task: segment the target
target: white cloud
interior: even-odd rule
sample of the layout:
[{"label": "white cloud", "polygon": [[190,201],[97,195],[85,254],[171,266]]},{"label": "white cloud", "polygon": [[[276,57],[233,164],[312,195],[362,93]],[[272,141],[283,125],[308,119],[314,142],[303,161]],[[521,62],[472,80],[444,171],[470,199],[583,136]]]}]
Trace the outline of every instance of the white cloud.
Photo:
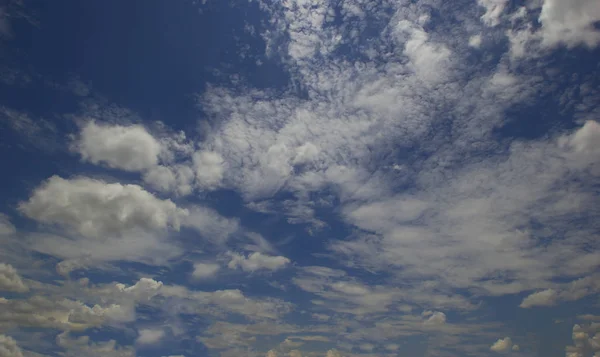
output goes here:
[{"label": "white cloud", "polygon": [[63,356],[66,357],[78,357],[82,356],[95,357],[135,357],[135,350],[131,347],[127,346],[123,347],[117,345],[116,341],[112,340],[97,342],[92,341],[88,336],[71,337],[66,331],[57,336],[56,340],[58,346],[64,349]]},{"label": "white cloud", "polygon": [[145,344],[143,345],[151,344],[155,344],[159,342],[163,339],[165,335],[165,331],[162,329],[144,329],[139,331],[139,335],[135,342],[138,344]]},{"label": "white cloud", "polygon": [[23,357],[23,353],[17,343],[12,337],[0,334],[0,357]]},{"label": "white cloud", "polygon": [[197,185],[202,189],[208,190],[216,188],[220,186],[224,175],[224,164],[223,159],[219,153],[207,151],[200,151],[193,154],[193,162]]},{"label": "white cloud", "polygon": [[509,350],[513,347],[512,341],[510,337],[505,337],[507,338],[497,340],[490,348],[491,351],[498,352],[504,352]]},{"label": "white cloud", "polygon": [[205,279],[214,277],[220,269],[220,265],[212,263],[194,263],[192,275],[195,279]]},{"label": "white cloud", "polygon": [[183,218],[182,225],[194,229],[203,236],[203,238],[210,242],[217,244],[223,244],[233,235],[240,230],[239,220],[235,218],[229,218],[221,216],[219,213],[209,208],[201,206],[191,206],[188,210],[189,213]]},{"label": "white cloud", "polygon": [[[600,292],[600,282],[598,274],[594,274],[557,286],[551,289],[547,289],[533,293],[526,297],[519,306],[523,308],[528,308],[538,306],[553,306],[561,302],[568,301],[575,301],[587,296]],[[598,255],[593,255],[590,259],[598,259]]]},{"label": "white cloud", "polygon": [[479,34],[478,34],[470,37],[468,41],[469,46],[476,48],[478,48],[481,46],[482,42],[482,36]]},{"label": "white cloud", "polygon": [[443,312],[439,312],[435,311],[437,312],[430,312],[430,314],[426,314],[425,316],[430,316],[423,322],[427,325],[442,325],[446,323],[446,316]]},{"label": "white cloud", "polygon": [[573,148],[577,153],[591,156],[594,161],[600,158],[600,123],[593,121],[586,121],[585,124],[569,137],[565,140],[567,144]]},{"label": "white cloud", "polygon": [[98,305],[88,306],[80,301],[68,299],[58,296],[49,298],[39,295],[35,295],[27,299],[8,299],[2,303],[2,309],[0,309],[0,328],[14,327],[18,326],[22,327],[49,328],[63,330],[84,330],[91,327],[107,324],[116,324],[124,322],[132,322],[135,318],[135,313],[132,306],[113,304],[102,306]]},{"label": "white cloud", "polygon": [[509,0],[477,0],[478,4],[483,7],[484,7],[486,11],[484,15],[481,16],[481,20],[488,26],[496,26],[500,23],[500,19]]},{"label": "white cloud", "polygon": [[10,264],[0,263],[0,291],[20,292],[24,292],[28,291],[28,287],[24,284],[16,269],[12,266]]},{"label": "white cloud", "polygon": [[273,271],[278,270],[286,266],[291,261],[287,258],[282,256],[271,256],[258,252],[254,252],[247,256],[235,253],[230,253],[231,259],[227,266],[231,269],[237,269],[238,267],[245,271],[252,272],[259,270],[269,270]]},{"label": "white cloud", "polygon": [[600,324],[596,323],[590,323],[588,324],[574,324],[572,331],[572,335],[573,345],[567,346],[566,349],[566,356],[571,357],[596,356],[600,354]]},{"label": "white cloud", "polygon": [[161,151],[161,147],[160,142],[156,139],[141,125],[132,125],[128,126],[103,124],[99,125],[93,121],[89,121],[82,129],[74,148],[82,157],[83,161],[88,161],[94,164],[104,164],[112,168],[120,169],[128,171],[141,171],[157,165]]},{"label": "white cloud", "polygon": [[562,44],[568,47],[573,47],[579,45],[584,45],[591,48],[596,47],[600,42],[600,31],[594,26],[600,19],[600,3],[595,0],[574,0],[570,1],[554,0],[544,0],[539,19],[542,26],[543,45],[550,47]]},{"label": "white cloud", "polygon": [[527,308],[537,306],[551,306],[556,304],[558,299],[558,295],[556,291],[552,289],[548,289],[534,293],[533,293],[525,298],[519,306],[523,308]]},{"label": "white cloud", "polygon": [[86,236],[101,237],[107,235],[120,235],[127,231],[139,229],[151,231],[172,228],[178,230],[180,220],[187,212],[178,208],[171,200],[160,200],[139,186],[131,184],[125,185],[82,177],[70,179],[64,179],[57,176],[53,176],[35,189],[29,200],[20,204],[19,209],[29,217],[46,224],[56,224]]},{"label": "white cloud", "polygon": [[163,193],[174,193],[177,195],[183,196],[191,194],[193,190],[194,172],[190,167],[183,165],[165,166],[159,165],[151,168],[144,173],[143,180],[146,183],[156,190]]},{"label": "white cloud", "polygon": [[163,262],[181,253],[181,249],[173,242],[168,241],[169,231],[179,230],[181,220],[187,216],[188,211],[177,207],[172,201],[159,199],[138,185],[113,183],[83,177],[68,179],[53,176],[34,190],[29,200],[19,204],[19,210],[29,217],[43,224],[58,226],[63,229],[64,237],[53,234],[29,234],[29,244],[34,250],[68,260],[73,259],[91,264],[103,261],[111,261],[125,259],[152,263]]}]

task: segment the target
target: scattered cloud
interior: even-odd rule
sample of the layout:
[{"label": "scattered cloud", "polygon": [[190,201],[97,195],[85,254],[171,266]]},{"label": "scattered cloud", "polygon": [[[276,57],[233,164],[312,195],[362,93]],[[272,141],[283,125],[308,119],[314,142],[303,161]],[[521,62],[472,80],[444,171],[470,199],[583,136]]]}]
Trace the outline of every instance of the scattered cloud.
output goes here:
[{"label": "scattered cloud", "polygon": [[17,344],[15,340],[9,336],[3,335],[0,334],[0,356],[5,357],[23,357],[23,352]]},{"label": "scattered cloud", "polygon": [[496,352],[505,352],[510,350],[514,347],[512,341],[510,337],[505,337],[504,339],[500,339],[495,342],[490,348],[491,351]]},{"label": "scattered cloud", "polygon": [[84,161],[88,161],[94,164],[104,164],[109,167],[129,171],[139,171],[150,168],[157,165],[161,151],[161,147],[160,142],[153,137],[142,125],[132,125],[128,126],[116,125],[98,124],[94,121],[90,121],[84,125],[78,138],[74,145],[73,150],[79,153]]},{"label": "scattered cloud", "polygon": [[220,265],[213,263],[194,263],[193,268],[192,276],[196,279],[206,279],[214,277],[220,269]]},{"label": "scattered cloud", "polygon": [[25,292],[29,290],[22,280],[17,271],[14,267],[9,264],[0,263],[0,291],[18,292],[20,293]]},{"label": "scattered cloud", "polygon": [[281,256],[271,256],[258,252],[254,252],[247,256],[235,253],[229,253],[231,259],[228,264],[229,269],[235,269],[240,268],[245,271],[250,272],[261,270],[269,270],[273,271],[281,269],[291,262],[288,258]]},{"label": "scattered cloud", "polygon": [[139,331],[139,335],[136,341],[137,344],[146,345],[155,344],[161,341],[165,336],[165,331],[162,329],[144,329]]}]

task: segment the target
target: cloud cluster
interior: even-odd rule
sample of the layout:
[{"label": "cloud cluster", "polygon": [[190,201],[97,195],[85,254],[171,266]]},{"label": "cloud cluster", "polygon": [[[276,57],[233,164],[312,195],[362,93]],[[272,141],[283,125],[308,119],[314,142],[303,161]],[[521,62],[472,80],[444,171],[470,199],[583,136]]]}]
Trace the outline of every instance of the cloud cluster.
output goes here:
[{"label": "cloud cluster", "polygon": [[24,283],[18,273],[16,269],[9,264],[0,263],[0,291],[19,292],[19,293],[28,291],[28,287]]}]

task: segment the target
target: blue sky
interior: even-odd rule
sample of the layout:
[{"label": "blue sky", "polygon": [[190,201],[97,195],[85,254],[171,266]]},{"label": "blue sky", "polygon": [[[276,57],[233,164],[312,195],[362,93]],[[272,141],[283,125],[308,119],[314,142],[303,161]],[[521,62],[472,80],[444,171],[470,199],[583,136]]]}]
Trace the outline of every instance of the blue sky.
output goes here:
[{"label": "blue sky", "polygon": [[600,172],[600,3],[593,0],[454,0],[141,1],[5,0],[0,2],[0,158],[4,168],[0,183],[0,357],[78,356],[131,357],[257,356],[276,357],[427,356],[600,357],[600,233],[598,192]]}]

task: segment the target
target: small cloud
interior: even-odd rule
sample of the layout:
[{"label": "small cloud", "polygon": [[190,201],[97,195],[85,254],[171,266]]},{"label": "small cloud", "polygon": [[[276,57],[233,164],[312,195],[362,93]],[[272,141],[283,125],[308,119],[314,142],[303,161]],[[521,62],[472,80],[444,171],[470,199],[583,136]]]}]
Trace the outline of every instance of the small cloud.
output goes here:
[{"label": "small cloud", "polygon": [[548,289],[538,292],[534,293],[526,297],[519,306],[522,308],[528,308],[538,306],[551,306],[556,304],[558,297],[558,292],[552,289]]},{"label": "small cloud", "polygon": [[286,266],[291,261],[287,258],[282,256],[271,256],[259,252],[255,252],[247,256],[231,253],[230,254],[232,258],[227,267],[231,269],[241,268],[243,271],[252,272],[259,270],[269,270],[273,271],[278,270]]},{"label": "small cloud", "polygon": [[505,337],[507,338],[497,340],[490,348],[491,351],[498,352],[504,352],[510,350],[513,346],[512,341],[510,337]]},{"label": "small cloud", "polygon": [[194,269],[191,275],[196,279],[207,279],[215,276],[220,269],[220,265],[212,263],[194,263]]},{"label": "small cloud", "polygon": [[25,292],[29,290],[27,286],[23,282],[17,271],[14,267],[9,264],[0,263],[0,291],[21,292]]},{"label": "small cloud", "polygon": [[425,317],[429,317],[423,322],[427,325],[442,325],[446,323],[446,316],[443,312],[439,312],[425,311],[422,315]]},{"label": "small cloud", "polygon": [[165,335],[165,331],[161,329],[144,329],[139,331],[139,335],[136,341],[136,343],[141,344],[155,344],[159,342],[163,339]]},{"label": "small cloud", "polygon": [[479,35],[474,35],[470,37],[468,43],[470,47],[478,48],[481,46],[482,40],[482,36],[478,34]]}]

